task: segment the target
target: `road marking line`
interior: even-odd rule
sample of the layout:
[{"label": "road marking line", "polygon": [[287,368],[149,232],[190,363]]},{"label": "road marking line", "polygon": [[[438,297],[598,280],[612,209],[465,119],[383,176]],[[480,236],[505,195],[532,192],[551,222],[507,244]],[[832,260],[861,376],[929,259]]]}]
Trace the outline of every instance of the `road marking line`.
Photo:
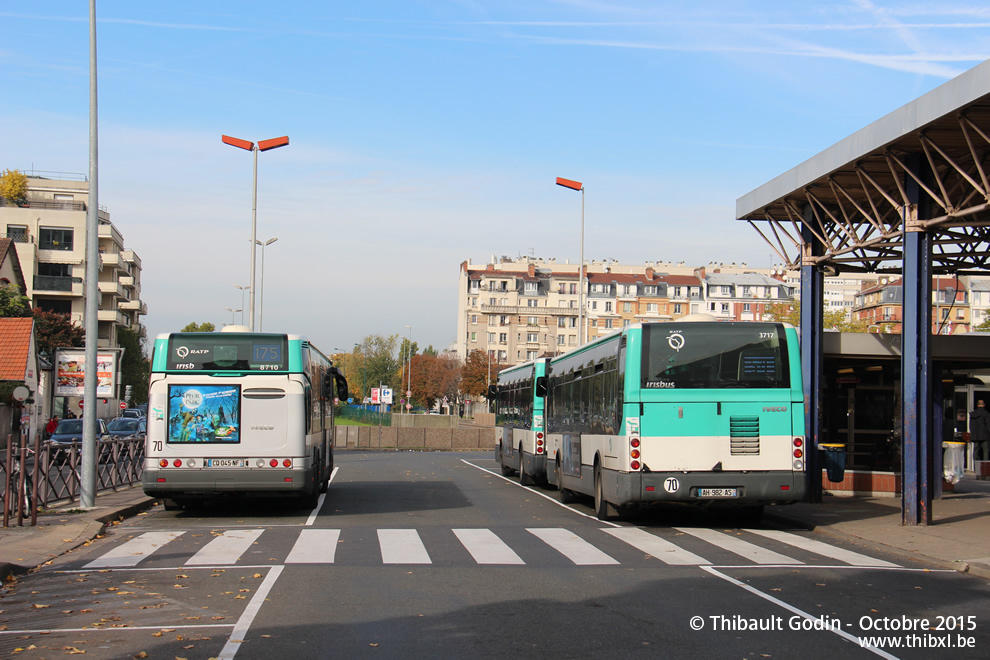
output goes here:
[{"label": "road marking line", "polygon": [[454,533],[462,544],[479,564],[518,565],[526,564],[514,551],[489,529],[452,529]]},{"label": "road marking line", "polygon": [[315,522],[329,492],[329,484],[332,484],[333,480],[339,469],[339,466],[335,466],[328,480],[328,492],[320,494],[317,504],[304,524],[306,526],[311,526]]},{"label": "road marking line", "polygon": [[779,530],[746,529],[744,531],[766,537],[810,552],[855,565],[871,567],[901,567],[897,564],[874,558],[812,539]]},{"label": "road marking line", "polygon": [[614,565],[620,563],[583,539],[568,530],[561,528],[527,528],[528,531],[539,538],[572,561],[577,565]]},{"label": "road marking line", "polygon": [[656,558],[669,565],[707,565],[712,563],[703,558],[680,547],[666,540],[649,533],[639,528],[625,527],[617,529],[603,529],[602,531]]},{"label": "road marking line", "polygon": [[164,545],[185,533],[184,531],[172,532],[147,532],[109,551],[103,555],[85,565],[83,569],[126,567],[133,567]]},{"label": "road marking line", "polygon": [[235,625],[226,643],[218,657],[218,660],[231,660],[236,653],[241,643],[246,639],[248,631],[254,619],[275,583],[284,568],[283,566],[274,566],[261,584]]},{"label": "road marking line", "polygon": [[489,474],[500,478],[517,487],[522,488],[528,493],[542,497],[555,504],[573,513],[590,519],[601,524],[616,527],[622,527],[621,525],[608,521],[602,521],[593,516],[574,509],[543,493],[523,486],[516,481],[508,478],[498,473],[476,465],[464,459],[459,459],[464,463]]},{"label": "road marking line", "polygon": [[383,563],[388,564],[432,564],[430,557],[416,529],[378,529],[378,534]]},{"label": "road marking line", "polygon": [[21,634],[81,633],[92,632],[106,632],[111,630],[115,632],[124,631],[146,631],[150,630],[159,631],[165,628],[172,630],[179,630],[213,628],[232,628],[236,624],[191,624],[176,625],[172,624],[155,626],[128,626],[109,628],[88,627],[84,628],[59,628],[12,630],[0,630],[0,635]]},{"label": "road marking line", "polygon": [[746,558],[758,564],[774,564],[797,565],[805,563],[799,560],[765,549],[733,536],[709,529],[699,528],[673,528],[678,531],[695,537]]},{"label": "road marking line", "polygon": [[[810,614],[738,580],[721,573],[710,566],[702,566],[701,569],[750,592],[814,623],[821,620]],[[859,647],[866,649],[888,660],[898,660],[898,658],[873,646],[860,644],[860,639],[840,629],[828,628],[828,630]]]},{"label": "road marking line", "polygon": [[228,565],[236,563],[241,555],[249,548],[264,531],[259,529],[253,530],[227,530],[204,546],[192,557],[185,564],[192,566],[210,564]]},{"label": "road marking line", "polygon": [[340,533],[340,529],[306,529],[300,531],[300,534],[284,563],[288,564],[299,563],[313,564],[318,563],[334,563],[336,549]]}]

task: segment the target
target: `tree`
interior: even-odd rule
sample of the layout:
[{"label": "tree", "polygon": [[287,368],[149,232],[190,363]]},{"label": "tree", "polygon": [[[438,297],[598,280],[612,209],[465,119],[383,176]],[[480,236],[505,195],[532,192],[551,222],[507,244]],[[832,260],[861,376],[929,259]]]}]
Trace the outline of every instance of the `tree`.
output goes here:
[{"label": "tree", "polygon": [[458,359],[451,356],[438,356],[425,354],[414,357],[412,364],[412,390],[414,398],[424,403],[427,408],[432,408],[436,402],[445,398],[452,404],[458,400],[458,390],[461,367]]},{"label": "tree", "polygon": [[[869,324],[863,320],[847,319],[843,311],[824,308],[823,313],[823,329],[841,332],[864,333],[868,331]],[[766,319],[773,322],[781,322],[788,323],[800,328],[801,312],[801,306],[799,301],[773,304],[765,314]]]},{"label": "tree", "polygon": [[468,354],[466,362],[462,367],[460,387],[462,394],[477,397],[486,397],[489,383],[489,360],[486,352],[476,348]]},{"label": "tree", "polygon": [[123,328],[118,331],[118,344],[124,351],[120,366],[122,387],[132,386],[131,404],[134,405],[148,402],[148,382],[150,374],[150,362],[146,356],[145,348],[146,344],[146,335],[143,328],[139,331]]},{"label": "tree", "polygon": [[0,176],[0,197],[15,205],[23,205],[27,200],[27,177],[22,173],[16,170],[5,169]]},{"label": "tree", "polygon": [[83,328],[74,324],[69,314],[62,314],[35,308],[32,314],[35,321],[35,333],[38,353],[45,356],[48,360],[53,360],[55,349],[61,347],[79,347],[84,345],[84,332]]},{"label": "tree", "polygon": [[343,372],[348,383],[349,394],[356,402],[362,402],[368,395],[367,387],[366,370],[367,369],[366,358],[359,345],[355,345],[353,352],[341,355]]},{"label": "tree", "polygon": [[181,332],[215,332],[215,324],[208,322],[204,322],[199,324],[192,322],[182,328]]},{"label": "tree", "polygon": [[394,387],[399,384],[400,368],[397,350],[399,339],[399,335],[392,335],[387,337],[379,335],[370,335],[364,339],[361,347],[365,357],[366,376],[368,388],[383,386]]},{"label": "tree", "polygon": [[33,316],[32,315],[29,299],[20,293],[20,288],[16,285],[11,283],[4,285],[0,285],[0,317],[9,318],[15,317],[20,318]]}]

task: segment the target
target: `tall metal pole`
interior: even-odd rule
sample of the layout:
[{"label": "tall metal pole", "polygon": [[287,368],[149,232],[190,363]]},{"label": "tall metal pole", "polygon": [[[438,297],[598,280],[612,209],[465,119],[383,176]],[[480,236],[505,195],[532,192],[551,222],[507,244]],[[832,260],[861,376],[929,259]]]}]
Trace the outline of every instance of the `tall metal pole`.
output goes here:
[{"label": "tall metal pole", "polygon": [[95,504],[97,477],[96,449],[98,440],[95,433],[97,416],[97,398],[98,286],[98,209],[98,132],[96,0],[90,0],[90,39],[89,178],[86,226],[86,293],[84,319],[85,345],[84,403],[83,422],[82,468],[80,488],[80,503],[83,508],[93,508]]},{"label": "tall metal pole", "polygon": [[580,244],[579,283],[579,346],[583,346],[585,342],[584,307],[585,278],[584,273],[584,245],[585,223],[585,190],[583,184],[581,188],[582,200],[582,210],[581,221]]},{"label": "tall metal pole", "polygon": [[254,144],[252,148],[253,156],[253,187],[252,210],[251,246],[250,284],[249,307],[249,322],[248,326],[250,331],[254,331],[255,310],[256,272],[256,258],[257,240],[256,236],[257,218],[257,178],[258,156],[258,146]]}]

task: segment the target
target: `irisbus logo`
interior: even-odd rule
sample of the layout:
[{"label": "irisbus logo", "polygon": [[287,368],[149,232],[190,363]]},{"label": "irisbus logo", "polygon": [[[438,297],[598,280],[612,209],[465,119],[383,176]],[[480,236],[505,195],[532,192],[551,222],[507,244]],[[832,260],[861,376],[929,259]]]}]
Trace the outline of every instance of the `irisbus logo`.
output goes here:
[{"label": "irisbus logo", "polygon": [[788,408],[785,406],[766,406],[763,408],[763,412],[787,412]]}]

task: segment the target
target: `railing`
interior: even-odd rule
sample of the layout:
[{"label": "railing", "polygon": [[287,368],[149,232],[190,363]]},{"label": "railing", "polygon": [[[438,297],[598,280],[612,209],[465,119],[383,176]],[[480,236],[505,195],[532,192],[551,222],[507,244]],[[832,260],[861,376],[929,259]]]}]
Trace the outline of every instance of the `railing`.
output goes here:
[{"label": "railing", "polygon": [[33,277],[33,289],[36,291],[72,291],[72,283],[74,278],[69,276],[46,276],[38,275]]},{"label": "railing", "polygon": [[0,238],[7,238],[16,243],[34,243],[34,237],[25,232],[9,232],[5,233],[0,233]]},{"label": "railing", "polygon": [[[3,483],[0,506],[3,510],[3,526],[22,525],[27,518],[30,524],[35,526],[38,512],[57,502],[75,502],[80,497],[82,464],[80,442],[64,447],[53,447],[36,441],[34,448],[29,448],[25,434],[16,446],[12,436],[8,436],[8,447],[0,456],[0,473]],[[98,442],[97,451],[97,492],[106,491],[141,483],[143,474],[144,442],[143,438],[125,438]]]},{"label": "railing", "polygon": [[82,202],[63,200],[29,200],[19,203],[13,203],[0,198],[0,206],[9,206],[23,208],[76,211],[86,211],[86,204]]},{"label": "railing", "polygon": [[342,406],[337,409],[336,415],[338,419],[354,421],[363,424],[378,426],[391,426],[391,413],[381,413],[375,410],[362,408],[357,406]]}]

